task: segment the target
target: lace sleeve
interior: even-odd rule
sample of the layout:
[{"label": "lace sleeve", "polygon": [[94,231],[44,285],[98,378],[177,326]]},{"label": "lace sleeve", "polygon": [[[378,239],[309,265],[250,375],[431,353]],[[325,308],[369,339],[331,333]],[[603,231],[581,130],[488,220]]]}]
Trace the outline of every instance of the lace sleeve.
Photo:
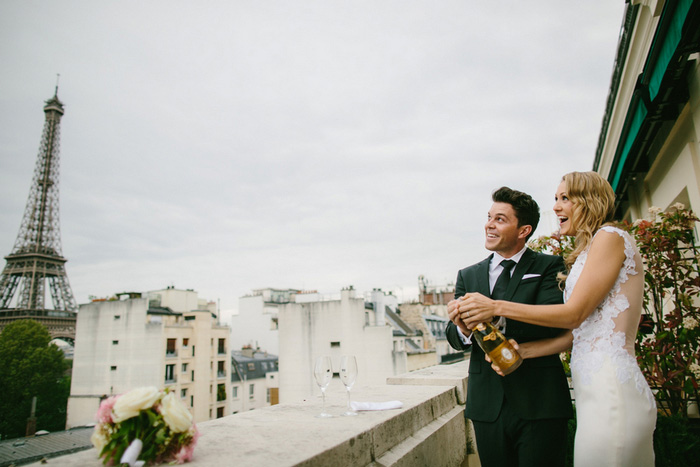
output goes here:
[{"label": "lace sleeve", "polygon": [[636,275],[638,272],[636,268],[635,256],[637,251],[632,238],[627,232],[619,228],[611,226],[604,226],[597,232],[604,231],[610,233],[617,233],[624,241],[624,248],[625,258],[622,274],[623,270],[625,275],[621,274],[621,282],[625,282],[627,279],[627,275]]}]

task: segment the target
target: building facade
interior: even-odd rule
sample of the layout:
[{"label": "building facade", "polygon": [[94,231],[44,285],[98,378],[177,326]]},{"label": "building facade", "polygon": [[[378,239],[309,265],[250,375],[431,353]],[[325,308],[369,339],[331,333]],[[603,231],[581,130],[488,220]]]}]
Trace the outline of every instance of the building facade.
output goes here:
[{"label": "building facade", "polygon": [[294,300],[294,296],[303,292],[296,289],[282,289],[266,288],[253,290],[252,294],[239,298],[239,313],[231,318],[232,336],[231,335],[232,349],[240,350],[246,347],[266,351],[272,354],[279,354],[278,323],[278,308],[283,305]]},{"label": "building facade", "polygon": [[616,217],[632,221],[649,216],[648,209],[653,206],[665,210],[679,202],[697,212],[700,208],[700,46],[700,2],[691,0],[666,1],[660,0],[631,0],[626,7],[609,94],[593,168],[610,182],[617,195],[618,203]]},{"label": "building facade", "polygon": [[120,295],[121,300],[97,301],[79,307],[71,387],[68,403],[67,428],[94,423],[94,416],[101,400],[112,395],[122,394],[137,387],[148,386],[167,388],[176,393],[198,422],[231,414],[231,397],[229,343],[230,328],[219,324],[213,303],[199,301],[195,291],[170,288],[144,294],[134,293]]},{"label": "building facade", "polygon": [[337,378],[341,355],[353,355],[357,358],[358,370],[357,385],[385,384],[387,376],[394,376],[392,327],[386,322],[382,306],[378,314],[365,307],[365,298],[356,296],[353,287],[342,289],[339,299],[328,299],[310,294],[297,296],[296,300],[279,307],[279,373],[280,403],[296,403],[321,394],[314,380],[313,371],[315,360],[320,356],[330,356],[334,366],[333,371]]},{"label": "building facade", "polygon": [[231,355],[231,409],[233,414],[267,406],[279,404],[279,374],[278,357],[269,353],[257,351],[251,348],[245,348],[241,350],[232,350]]},{"label": "building facade", "polygon": [[424,348],[435,351],[436,363],[450,362],[464,358],[464,352],[453,349],[449,344],[446,337],[446,329],[449,319],[447,318],[446,305],[430,305],[422,303],[407,303],[399,305],[399,309],[401,317],[404,321],[414,328],[421,331],[423,335]]}]

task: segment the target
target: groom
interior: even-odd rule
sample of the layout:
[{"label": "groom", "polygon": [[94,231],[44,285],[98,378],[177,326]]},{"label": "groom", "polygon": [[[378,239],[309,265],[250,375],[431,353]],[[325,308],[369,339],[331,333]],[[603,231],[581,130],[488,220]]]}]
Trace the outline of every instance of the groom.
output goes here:
[{"label": "groom", "polygon": [[[479,456],[483,467],[518,466],[565,466],[567,445],[567,421],[573,414],[568,385],[559,355],[524,360],[521,366],[505,378],[498,375],[485,360],[484,353],[478,345],[471,345],[471,332],[460,319],[457,300],[448,303],[449,322],[446,331],[449,344],[457,350],[471,349],[465,417],[473,422]],[[456,298],[470,292],[477,292],[493,298],[529,304],[549,304],[562,303],[562,295],[556,276],[564,267],[561,257],[537,253],[527,248],[525,244],[536,228],[539,221],[539,206],[529,195],[503,186],[492,194],[493,203],[485,227],[485,247],[493,253],[485,260],[459,271],[455,291]],[[521,343],[560,335],[563,330],[532,325],[502,318],[499,324],[507,338],[511,338]],[[504,279],[508,286],[501,286]]]}]

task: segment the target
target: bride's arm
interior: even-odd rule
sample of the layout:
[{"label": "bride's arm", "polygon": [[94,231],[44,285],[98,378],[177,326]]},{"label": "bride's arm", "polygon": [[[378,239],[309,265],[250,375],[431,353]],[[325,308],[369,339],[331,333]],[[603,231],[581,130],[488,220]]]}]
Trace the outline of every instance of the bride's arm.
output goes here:
[{"label": "bride's arm", "polygon": [[573,337],[571,329],[563,332],[563,333],[556,337],[534,341],[518,344],[520,354],[523,359],[536,358],[549,355],[558,354],[571,348]]},{"label": "bride's arm", "polygon": [[555,305],[529,305],[499,300],[495,301],[478,294],[466,294],[460,308],[461,317],[470,329],[479,322],[489,321],[495,316],[501,316],[536,325],[570,329],[578,327],[603,300],[614,285],[625,259],[624,240],[616,233],[601,231],[595,237],[590,247],[585,265],[571,295],[565,304]]}]

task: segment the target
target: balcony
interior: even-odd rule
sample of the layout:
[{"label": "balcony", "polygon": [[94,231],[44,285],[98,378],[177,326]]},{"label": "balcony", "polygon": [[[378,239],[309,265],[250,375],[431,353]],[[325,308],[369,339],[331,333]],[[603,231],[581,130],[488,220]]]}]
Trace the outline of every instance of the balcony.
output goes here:
[{"label": "balcony", "polygon": [[[302,403],[277,405],[203,422],[197,424],[201,433],[191,466],[229,465],[233,457],[239,465],[260,465],[320,467],[330,465],[359,466],[446,466],[477,467],[481,464],[475,454],[467,454],[468,432],[463,415],[466,392],[468,362],[463,361],[454,364],[434,366],[388,379],[385,386],[358,386],[352,392],[353,399],[360,401],[379,401],[400,400],[404,405],[403,409],[365,412],[356,417],[337,416],[345,410],[347,400],[344,387],[335,379],[328,390],[326,409],[336,417],[325,419],[314,418],[321,410],[321,396]],[[67,467],[78,465],[101,467],[96,451],[89,450],[48,460],[53,467]]]}]

